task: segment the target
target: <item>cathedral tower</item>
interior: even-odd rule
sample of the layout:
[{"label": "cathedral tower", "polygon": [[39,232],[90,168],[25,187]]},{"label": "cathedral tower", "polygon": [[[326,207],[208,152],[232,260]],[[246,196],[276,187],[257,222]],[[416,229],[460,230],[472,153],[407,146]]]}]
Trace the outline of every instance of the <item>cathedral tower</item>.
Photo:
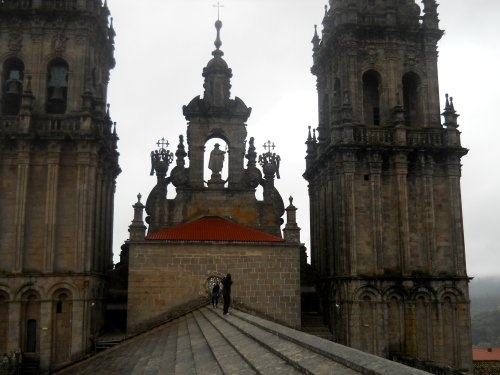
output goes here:
[{"label": "cathedral tower", "polygon": [[116,134],[106,106],[109,71],[113,68],[114,32],[109,22],[109,8],[99,0],[3,0],[0,5],[0,68],[1,72],[0,113],[0,354],[20,348],[23,353],[38,360],[43,370],[56,367],[89,350],[93,335],[98,333],[102,320],[101,301],[105,284],[104,274],[112,267],[112,229],[115,180],[119,172]]},{"label": "cathedral tower", "polygon": [[435,0],[424,0],[422,8],[412,0],[387,1],[375,0],[330,0],[330,7],[326,9],[321,39],[315,32],[313,40],[313,73],[316,77],[319,102],[319,127],[308,136],[305,177],[309,184],[311,219],[311,264],[319,271],[323,310],[337,341],[384,357],[417,359],[437,365],[469,370],[471,366],[471,352],[468,280],[466,271],[460,188],[461,158],[468,152],[461,145],[453,99],[447,96],[441,124],[437,64],[437,44],[443,33],[440,28]]}]

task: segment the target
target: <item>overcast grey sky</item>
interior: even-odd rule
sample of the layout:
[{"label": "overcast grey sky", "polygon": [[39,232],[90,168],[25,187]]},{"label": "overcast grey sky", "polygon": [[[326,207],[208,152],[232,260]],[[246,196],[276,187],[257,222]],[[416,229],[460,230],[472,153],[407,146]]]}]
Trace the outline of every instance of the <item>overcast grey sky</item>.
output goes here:
[{"label": "overcast grey sky", "polygon": [[[118,178],[115,205],[114,252],[116,257],[124,240],[128,239],[128,228],[133,216],[132,206],[139,191],[146,199],[157,178],[149,176],[150,167],[149,154],[158,139],[164,137],[172,143],[171,150],[175,151],[179,134],[185,134],[186,122],[181,111],[195,96],[203,94],[202,70],[211,58],[215,36],[214,22],[217,17],[216,0],[108,0],[116,32],[116,67],[112,72],[108,96],[113,120],[117,122],[122,173]],[[257,147],[269,139],[276,143],[276,152],[281,155],[281,179],[275,183],[285,201],[291,194],[298,209],[298,222],[302,229],[302,239],[309,248],[309,224],[307,186],[301,175],[305,167],[305,144],[308,125],[317,127],[317,103],[315,79],[310,72],[312,61],[311,41],[315,23],[320,28],[326,0],[221,0],[222,48],[225,59],[233,71],[231,95],[240,97],[253,110],[248,122],[248,137],[253,136]],[[500,80],[497,72],[500,61],[500,0],[440,0],[440,27],[446,31],[439,45],[441,109],[445,93],[452,95],[458,113],[463,146],[471,150],[463,159],[462,191],[468,272],[472,277],[500,275],[500,248],[498,239],[500,207],[500,169],[496,162],[500,159],[498,113]],[[169,185],[169,194],[173,194],[173,187]]]}]

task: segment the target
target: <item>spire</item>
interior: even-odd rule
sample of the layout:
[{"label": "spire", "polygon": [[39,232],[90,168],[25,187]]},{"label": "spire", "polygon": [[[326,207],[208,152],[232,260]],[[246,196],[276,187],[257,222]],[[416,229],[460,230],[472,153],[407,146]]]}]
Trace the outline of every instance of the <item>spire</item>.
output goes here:
[{"label": "spire", "polygon": [[134,217],[132,222],[129,227],[130,239],[133,240],[144,240],[146,227],[143,220],[143,211],[145,207],[142,203],[141,200],[142,197],[140,193],[137,195],[138,201],[132,206],[134,209]]},{"label": "spire", "polygon": [[317,32],[317,25],[314,25],[314,35],[311,41],[311,42],[313,45],[313,52],[316,52],[319,48],[320,39]]},{"label": "spire", "polygon": [[315,129],[313,129],[313,134],[311,137],[311,126],[308,126],[308,135],[307,139],[305,143],[307,147],[306,152],[306,168],[310,166],[312,162],[316,159],[317,153],[317,142],[316,138]]},{"label": "spire", "polygon": [[232,76],[232,72],[222,57],[224,54],[220,49],[222,43],[220,37],[220,30],[222,26],[222,22],[218,19],[215,23],[217,34],[214,44],[216,48],[212,53],[213,57],[206,66],[203,71],[203,77],[205,77],[205,84],[204,99],[213,107],[224,107],[229,99],[230,95],[230,79]]},{"label": "spire", "polygon": [[297,224],[296,219],[296,214],[297,208],[293,204],[293,198],[291,195],[289,198],[289,206],[285,209],[287,214],[287,220],[286,225],[283,231],[284,235],[284,238],[286,242],[296,243],[300,243],[300,229]]},{"label": "spire", "polygon": [[455,110],[453,102],[453,97],[449,97],[448,93],[444,96],[446,97],[446,102],[444,110],[442,114],[444,118],[444,125],[448,128],[458,128],[457,118],[459,117]]},{"label": "spire", "polygon": [[218,19],[215,23],[215,27],[217,31],[217,35],[214,44],[216,48],[217,49],[213,51],[212,54],[215,57],[221,57],[225,54],[220,50],[220,48],[222,45],[222,43],[220,37],[220,31],[222,27],[222,22]]}]

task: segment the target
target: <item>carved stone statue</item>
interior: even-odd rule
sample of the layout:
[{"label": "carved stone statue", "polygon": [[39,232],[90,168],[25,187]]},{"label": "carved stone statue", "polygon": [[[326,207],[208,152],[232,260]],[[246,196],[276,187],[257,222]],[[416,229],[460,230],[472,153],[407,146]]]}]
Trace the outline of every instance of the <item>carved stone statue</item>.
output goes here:
[{"label": "carved stone statue", "polygon": [[212,176],[220,176],[221,171],[222,171],[225,154],[225,152],[219,149],[220,144],[216,143],[213,150],[211,151],[209,161],[208,167],[212,172]]}]

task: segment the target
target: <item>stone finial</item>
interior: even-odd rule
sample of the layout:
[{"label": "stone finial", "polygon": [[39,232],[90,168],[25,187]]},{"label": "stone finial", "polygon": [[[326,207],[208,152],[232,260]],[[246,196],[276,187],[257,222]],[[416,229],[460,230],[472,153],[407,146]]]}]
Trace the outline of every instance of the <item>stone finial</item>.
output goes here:
[{"label": "stone finial", "polygon": [[313,45],[313,52],[314,52],[318,51],[320,42],[320,39],[317,32],[317,25],[314,25],[314,35],[311,41],[311,42]]},{"label": "stone finial", "polygon": [[151,161],[151,168],[150,175],[152,176],[156,172],[157,178],[164,178],[168,170],[169,165],[173,162],[173,154],[168,150],[164,147],[168,147],[169,142],[163,138],[157,142],[159,149],[152,151],[150,155]]},{"label": "stone finial", "polygon": [[257,157],[256,149],[254,145],[254,137],[250,137],[249,141],[249,145],[247,155],[246,153],[245,157],[248,161],[247,166],[248,168],[257,166],[256,165],[256,161]]},{"label": "stone finial", "polygon": [[424,14],[422,18],[423,20],[422,22],[424,27],[428,29],[437,29],[439,26],[439,21],[437,9],[438,5],[435,0],[422,0],[424,7],[423,12]]},{"label": "stone finial", "polygon": [[231,85],[230,80],[232,76],[232,72],[222,57],[224,54],[220,49],[222,43],[220,37],[220,30],[222,26],[222,22],[218,19],[215,24],[217,31],[217,36],[214,43],[216,48],[212,53],[213,57],[204,69],[202,75],[205,79],[204,84],[204,100],[208,103],[210,107],[218,108],[225,107],[229,101]]},{"label": "stone finial", "polygon": [[222,44],[220,36],[220,31],[222,27],[222,22],[218,19],[215,23],[215,27],[217,32],[216,37],[216,39],[214,43],[216,50],[212,53],[214,57],[219,57],[223,56],[223,52],[219,49],[222,45]]},{"label": "stone finial", "polygon": [[316,133],[314,128],[313,130],[313,134],[311,137],[311,126],[308,126],[308,135],[307,140],[305,143],[307,147],[306,152],[306,169],[311,164],[312,160],[316,159],[317,153],[317,146]]},{"label": "stone finial", "polygon": [[300,229],[297,224],[296,219],[296,214],[297,208],[293,204],[293,198],[291,195],[289,198],[290,205],[285,209],[287,216],[287,221],[285,227],[283,231],[284,235],[284,238],[286,242],[300,243]]},{"label": "stone finial", "polygon": [[185,158],[187,155],[184,145],[183,140],[183,135],[179,135],[179,143],[177,147],[177,150],[175,154],[176,158],[176,165],[180,167],[184,167],[185,165]]},{"label": "stone finial", "polygon": [[457,118],[459,117],[459,116],[455,110],[453,102],[453,98],[447,94],[445,95],[446,99],[446,102],[444,110],[442,114],[444,118],[444,126],[448,128],[454,129],[458,128]]},{"label": "stone finial", "polygon": [[268,151],[259,156],[259,163],[263,170],[265,179],[270,180],[274,179],[275,174],[277,179],[280,179],[279,169],[281,160],[280,156],[273,152],[271,152],[275,149],[275,144],[269,140],[262,146]]},{"label": "stone finial", "polygon": [[145,206],[141,202],[142,195],[140,193],[137,195],[138,201],[132,206],[134,209],[134,217],[132,222],[129,227],[130,239],[133,240],[144,240],[146,227],[143,220],[143,213]]},{"label": "stone finial", "polygon": [[256,188],[261,182],[262,178],[262,174],[256,166],[256,162],[257,156],[256,149],[254,143],[254,137],[249,138],[249,144],[248,151],[245,157],[248,161],[246,170],[245,171],[245,178],[244,176],[246,186],[252,188]]}]

